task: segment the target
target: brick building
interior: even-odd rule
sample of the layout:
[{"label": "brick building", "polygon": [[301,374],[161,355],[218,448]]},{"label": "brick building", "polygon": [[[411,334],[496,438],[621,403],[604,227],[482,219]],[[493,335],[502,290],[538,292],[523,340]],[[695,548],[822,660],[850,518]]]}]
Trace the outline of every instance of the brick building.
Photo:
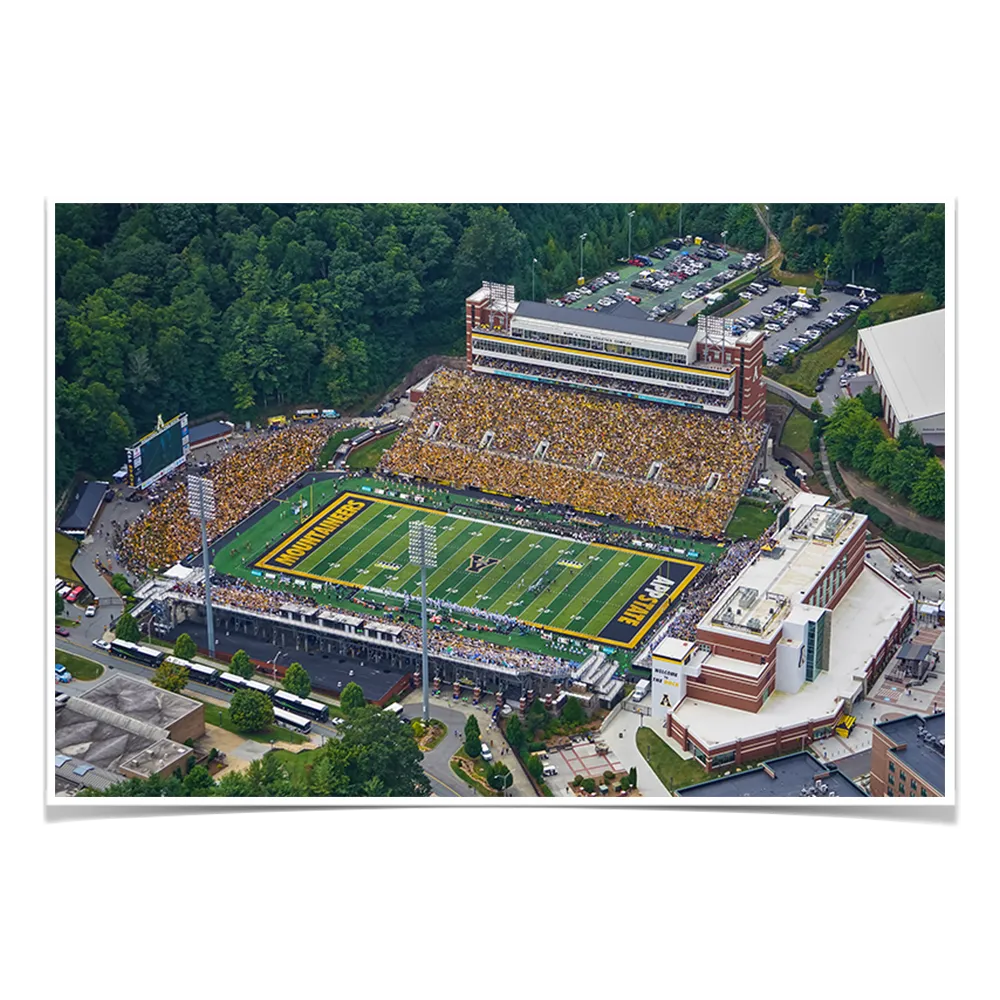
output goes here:
[{"label": "brick building", "polygon": [[714,602],[698,624],[694,641],[666,638],[652,652],[652,717],[681,753],[691,754],[707,767],[714,768],[805,748],[810,742],[829,736],[842,714],[869,691],[904,638],[914,618],[914,598],[865,562],[866,516],[826,506],[827,498],[801,492],[779,516],[780,527],[756,557]]},{"label": "brick building", "polygon": [[945,712],[940,712],[927,717],[913,715],[876,724],[872,738],[870,793],[874,796],[899,797],[941,797],[945,795]]},{"label": "brick building", "polygon": [[747,420],[765,419],[765,390],[762,378],[763,336],[759,330],[735,335],[728,320],[704,317],[696,327],[653,321],[646,313],[626,301],[599,312],[569,309],[532,301],[516,302],[513,286],[486,283],[466,299],[466,357],[469,370],[499,376],[605,392]]}]

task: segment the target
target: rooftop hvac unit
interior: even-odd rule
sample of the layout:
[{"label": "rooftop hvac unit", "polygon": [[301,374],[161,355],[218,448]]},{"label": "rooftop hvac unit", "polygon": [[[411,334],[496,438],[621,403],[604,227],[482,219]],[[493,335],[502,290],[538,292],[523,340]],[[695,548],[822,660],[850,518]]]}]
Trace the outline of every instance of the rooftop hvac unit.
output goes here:
[{"label": "rooftop hvac unit", "polygon": [[738,599],[738,603],[741,608],[748,608],[758,599],[759,591],[752,588],[743,588]]},{"label": "rooftop hvac unit", "polygon": [[752,630],[758,632],[762,631],[762,623],[759,618],[754,617],[748,620],[747,627]]}]

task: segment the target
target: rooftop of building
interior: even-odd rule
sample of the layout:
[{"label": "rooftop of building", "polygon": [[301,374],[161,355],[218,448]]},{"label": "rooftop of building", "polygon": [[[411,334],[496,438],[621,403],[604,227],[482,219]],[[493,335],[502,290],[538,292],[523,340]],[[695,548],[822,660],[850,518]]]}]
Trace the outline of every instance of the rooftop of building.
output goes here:
[{"label": "rooftop of building", "polygon": [[74,494],[59,525],[60,530],[67,532],[86,532],[93,520],[109,486],[108,482],[86,482],[81,484],[75,489]]},{"label": "rooftop of building", "polygon": [[55,749],[58,754],[73,758],[114,774],[122,760],[130,758],[164,737],[163,731],[150,728],[146,731],[125,729],[126,720],[111,713],[99,718],[86,713],[87,704],[79,705],[80,699],[74,698],[55,714]]},{"label": "rooftop of building", "polygon": [[697,335],[696,327],[633,318],[617,315],[613,312],[592,312],[584,310],[571,310],[532,301],[521,301],[514,314],[514,318],[529,318],[557,323],[565,327],[582,327],[595,330],[672,342],[686,346],[690,345]]},{"label": "rooftop of building", "polygon": [[812,585],[837,558],[847,543],[864,525],[864,515],[825,506],[828,498],[800,492],[793,503],[788,524],[774,537],[772,555],[761,555],[740,573],[731,586],[724,591],[699,623],[700,627],[723,633],[769,641],[795,605],[804,600]]},{"label": "rooftop of building", "polygon": [[892,752],[908,769],[941,795],[945,794],[946,775],[945,770],[945,712],[940,712],[929,716],[912,715],[876,724],[878,730],[895,744],[906,744]]},{"label": "rooftop of building", "polygon": [[194,447],[205,441],[233,433],[234,426],[231,422],[219,420],[205,422],[189,427],[189,446]]},{"label": "rooftop of building", "polygon": [[124,759],[119,763],[119,767],[144,777],[148,777],[160,772],[174,764],[188,752],[188,747],[168,739],[164,739],[152,744],[130,757]]},{"label": "rooftop of building", "polygon": [[822,762],[808,752],[799,752],[767,762],[765,765],[676,790],[675,795],[694,798],[737,797],[864,797],[866,793],[836,769],[834,765]]},{"label": "rooftop of building", "polygon": [[76,757],[62,753],[57,753],[55,759],[56,792],[72,794],[84,787],[102,791],[113,785],[124,781],[124,777]]},{"label": "rooftop of building", "polygon": [[695,643],[690,641],[672,637],[664,637],[652,651],[653,658],[662,658],[681,662],[688,653],[695,647]]},{"label": "rooftop of building", "polygon": [[103,681],[79,697],[81,701],[100,706],[151,726],[167,729],[174,723],[199,707],[199,702],[181,695],[166,691],[149,683],[116,670]]},{"label": "rooftop of building", "polygon": [[945,314],[943,309],[862,329],[859,335],[898,421],[902,423],[944,413],[945,407]]},{"label": "rooftop of building", "polygon": [[689,696],[683,700],[675,713],[676,717],[702,744],[709,747],[768,733],[808,721],[827,718],[835,712],[842,701],[852,701],[862,688],[865,668],[904,614],[912,599],[867,564],[831,613],[831,630],[829,668],[794,694],[774,692],[756,713],[700,701]]}]

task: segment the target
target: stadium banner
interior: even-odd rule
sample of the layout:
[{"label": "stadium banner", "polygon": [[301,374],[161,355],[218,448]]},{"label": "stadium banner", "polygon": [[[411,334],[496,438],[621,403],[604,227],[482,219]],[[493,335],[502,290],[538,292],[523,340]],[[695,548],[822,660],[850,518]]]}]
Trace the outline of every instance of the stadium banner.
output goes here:
[{"label": "stadium banner", "polygon": [[631,648],[635,646],[701,569],[700,565],[672,560],[664,560],[610,622],[600,632],[598,638],[616,645]]},{"label": "stadium banner", "polygon": [[354,494],[347,493],[340,496],[280,543],[255,564],[258,568],[282,571],[292,571],[323,542],[374,502]]}]

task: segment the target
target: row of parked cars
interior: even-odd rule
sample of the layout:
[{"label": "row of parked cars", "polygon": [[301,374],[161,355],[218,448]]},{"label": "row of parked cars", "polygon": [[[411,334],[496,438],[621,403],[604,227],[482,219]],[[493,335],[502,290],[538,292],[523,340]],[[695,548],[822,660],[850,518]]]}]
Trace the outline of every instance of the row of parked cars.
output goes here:
[{"label": "row of parked cars", "polygon": [[[829,313],[826,317],[815,322],[802,333],[777,348],[766,357],[772,363],[780,361],[786,356],[807,347],[866,307],[871,304],[871,300],[851,300],[842,307]],[[807,300],[814,307],[818,309],[820,303],[815,298]],[[788,321],[792,321],[797,316],[791,316]],[[765,323],[765,330],[769,330],[769,325]],[[779,331],[784,326],[778,326]]]}]

